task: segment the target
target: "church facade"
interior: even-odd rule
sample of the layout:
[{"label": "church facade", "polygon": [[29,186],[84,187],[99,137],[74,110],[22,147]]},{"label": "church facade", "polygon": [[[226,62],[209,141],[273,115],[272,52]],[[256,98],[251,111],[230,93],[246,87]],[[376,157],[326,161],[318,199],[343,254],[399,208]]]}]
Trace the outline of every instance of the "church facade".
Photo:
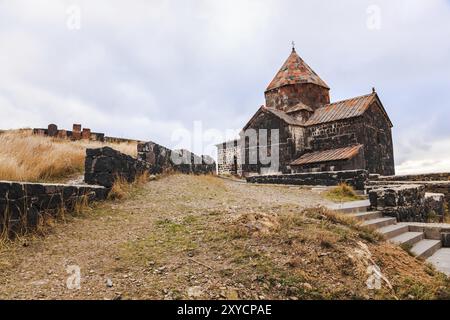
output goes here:
[{"label": "church facade", "polygon": [[[374,89],[368,94],[337,102],[330,102],[329,87],[303,60],[294,49],[265,91],[265,106],[261,106],[243,128],[240,139],[218,144],[218,173],[245,176],[261,174],[334,171],[364,169],[376,174],[395,175],[392,133],[392,123],[378,95]],[[273,130],[277,131],[278,138],[276,154],[277,158],[276,167],[261,160],[261,155],[272,150],[270,141],[264,145],[257,139],[256,146],[250,143],[246,132],[259,132],[266,131],[270,134]]]}]

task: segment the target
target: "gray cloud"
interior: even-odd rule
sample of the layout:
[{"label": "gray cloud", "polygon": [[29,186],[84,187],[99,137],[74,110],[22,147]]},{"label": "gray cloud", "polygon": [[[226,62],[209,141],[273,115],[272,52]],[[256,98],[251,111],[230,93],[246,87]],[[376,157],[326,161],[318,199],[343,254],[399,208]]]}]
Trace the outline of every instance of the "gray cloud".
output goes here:
[{"label": "gray cloud", "polygon": [[[204,128],[213,128],[223,131],[228,128],[240,128],[264,101],[263,91],[289,53],[291,40],[295,40],[298,52],[330,86],[333,100],[364,94],[376,87],[395,125],[396,159],[400,169],[409,161],[423,162],[438,141],[446,141],[450,133],[448,124],[450,93],[450,5],[446,0],[360,1],[283,1],[257,0],[197,1],[135,0],[130,2],[98,0],[94,1],[4,0],[0,2],[0,108],[0,127],[46,126],[51,121],[68,128],[74,122],[80,122],[94,130],[110,134],[157,141],[170,146],[176,143],[170,139],[175,129],[193,129],[193,121],[202,120]],[[81,30],[67,29],[67,9],[76,4],[81,10]],[[367,28],[367,8],[375,4],[380,10],[381,23],[379,31]]]}]

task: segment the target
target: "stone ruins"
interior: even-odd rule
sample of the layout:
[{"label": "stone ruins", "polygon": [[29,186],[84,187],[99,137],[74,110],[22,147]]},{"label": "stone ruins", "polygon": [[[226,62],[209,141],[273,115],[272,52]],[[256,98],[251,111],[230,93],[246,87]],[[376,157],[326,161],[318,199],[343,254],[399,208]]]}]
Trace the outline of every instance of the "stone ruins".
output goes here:
[{"label": "stone ruins", "polygon": [[[146,172],[153,174],[158,174],[170,172],[180,172],[186,174],[214,174],[216,170],[216,165],[213,159],[207,156],[198,156],[186,150],[171,150],[153,142],[138,143],[138,158],[134,158],[108,147],[86,150],[84,184],[80,185],[56,184],[0,181],[0,233],[6,230],[15,234],[34,228],[44,215],[55,216],[62,212],[71,212],[75,210],[77,205],[81,203],[89,203],[93,201],[101,201],[107,199],[113,185],[117,178],[122,178],[129,182],[133,182],[137,176]],[[46,135],[53,136],[58,132],[57,128],[52,126]],[[73,132],[80,132],[80,126]]]},{"label": "stone ruins", "polygon": [[82,124],[73,124],[72,130],[58,129],[58,126],[55,124],[49,124],[47,128],[34,128],[32,132],[36,135],[46,136],[54,138],[67,139],[74,141],[81,140],[87,140],[105,142],[112,142],[116,143],[121,142],[138,142],[137,140],[121,138],[105,136],[104,133],[93,132],[88,128],[82,128]]}]

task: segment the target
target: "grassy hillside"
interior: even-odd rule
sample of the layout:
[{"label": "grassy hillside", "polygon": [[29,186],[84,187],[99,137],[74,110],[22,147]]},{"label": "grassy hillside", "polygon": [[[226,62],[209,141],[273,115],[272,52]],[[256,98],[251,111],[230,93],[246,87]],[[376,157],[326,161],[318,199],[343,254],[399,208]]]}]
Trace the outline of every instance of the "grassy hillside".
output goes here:
[{"label": "grassy hillside", "polygon": [[98,148],[106,145],[125,153],[136,156],[136,143],[126,143],[108,144],[99,142],[79,140],[75,142],[67,140],[55,139],[47,137],[32,135],[31,130],[16,130],[0,133],[0,180],[60,182],[75,174],[82,174],[84,167],[85,152],[86,148]]},{"label": "grassy hillside", "polygon": [[[385,242],[377,234],[359,226],[352,220],[317,207],[325,202],[320,194],[301,187],[249,185],[209,176],[172,175],[151,182],[138,189],[133,189],[130,197],[120,201],[109,201],[98,205],[83,216],[79,216],[64,224],[57,223],[45,237],[29,237],[0,247],[0,298],[81,299],[347,299],[450,299],[450,282],[445,276],[423,262],[416,259],[399,247]],[[79,265],[82,276],[81,290],[70,290],[65,287],[67,276],[66,265]],[[383,276],[379,289],[371,290],[366,284],[370,276],[367,272],[374,265],[378,265]],[[104,285],[109,278],[111,286]]]}]

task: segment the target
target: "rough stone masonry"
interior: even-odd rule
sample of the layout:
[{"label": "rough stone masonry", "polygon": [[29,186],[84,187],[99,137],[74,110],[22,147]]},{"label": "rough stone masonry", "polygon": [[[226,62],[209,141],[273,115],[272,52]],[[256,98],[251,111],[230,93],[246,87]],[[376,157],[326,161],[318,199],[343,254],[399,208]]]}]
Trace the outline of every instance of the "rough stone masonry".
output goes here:
[{"label": "rough stone masonry", "polygon": [[410,185],[395,185],[368,187],[367,189],[372,210],[381,211],[384,215],[394,217],[400,222],[432,222],[443,221],[445,213],[445,200],[443,194],[427,193],[424,185],[412,184]]},{"label": "rough stone masonry", "polygon": [[118,177],[123,178],[130,183],[134,181],[138,175],[146,171],[150,171],[151,167],[149,163],[145,161],[137,159],[113,149],[109,147],[105,147],[97,149],[86,149],[85,168],[85,175],[84,179],[86,183],[91,184],[100,185],[110,189]]},{"label": "rough stone masonry", "polygon": [[87,203],[93,201],[100,201],[106,199],[108,192],[106,188],[100,186],[84,185],[72,185],[20,182],[0,181],[0,231],[6,229],[16,232],[36,226],[40,218],[45,214],[55,216],[63,210],[71,213],[80,202]]}]

